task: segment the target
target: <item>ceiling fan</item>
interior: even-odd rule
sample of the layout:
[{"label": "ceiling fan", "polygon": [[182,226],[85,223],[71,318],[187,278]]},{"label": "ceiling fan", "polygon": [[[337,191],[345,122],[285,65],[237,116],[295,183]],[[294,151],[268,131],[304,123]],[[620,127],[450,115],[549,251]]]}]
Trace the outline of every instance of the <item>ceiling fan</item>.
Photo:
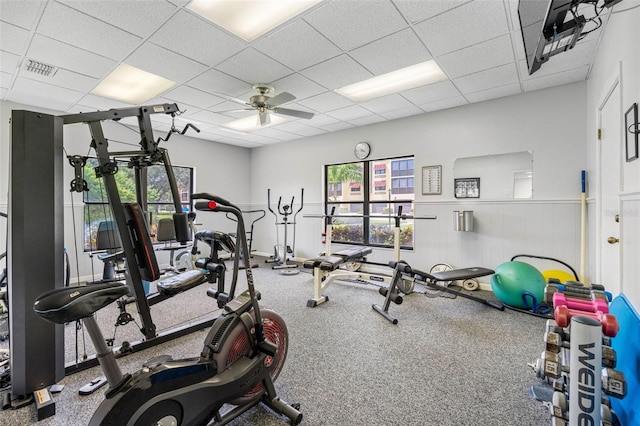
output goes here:
[{"label": "ceiling fan", "polygon": [[231,101],[245,105],[248,107],[241,110],[217,111],[221,113],[230,112],[258,110],[258,125],[262,127],[271,123],[269,112],[277,114],[307,119],[311,119],[315,114],[309,112],[278,107],[297,98],[289,92],[282,92],[275,96],[271,97],[266,95],[274,91],[274,87],[263,84],[257,84],[252,87],[258,94],[250,97],[249,102],[246,102],[239,99],[220,94],[219,95]]}]

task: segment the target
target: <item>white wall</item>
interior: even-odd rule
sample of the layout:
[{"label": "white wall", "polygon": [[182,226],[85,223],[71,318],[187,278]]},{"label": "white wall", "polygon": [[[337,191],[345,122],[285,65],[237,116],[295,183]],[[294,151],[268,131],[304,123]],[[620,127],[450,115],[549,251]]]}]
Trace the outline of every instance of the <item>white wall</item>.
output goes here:
[{"label": "white wall", "polygon": [[[242,148],[193,138],[174,133],[168,141],[160,144],[168,149],[173,164],[196,167],[196,192],[210,192],[231,200],[244,208],[249,207],[250,161],[250,149]],[[73,178],[73,168],[65,163],[64,171],[65,235],[64,243],[70,255],[72,267],[72,276],[86,277],[91,274],[91,262],[89,256],[82,251],[83,221],[82,194],[68,192],[69,184]],[[22,109],[59,115],[59,112],[47,111],[40,108],[4,102],[0,102],[1,109],[0,144],[0,211],[7,212],[8,192],[10,133],[9,118],[13,109]],[[89,149],[91,138],[88,125],[64,125],[64,147],[68,155],[96,155]],[[138,133],[113,122],[103,122],[104,135],[109,141],[109,150],[137,150],[139,139]],[[235,231],[235,225],[220,214],[200,212],[197,217],[197,222],[202,224],[200,229],[217,229],[229,232]],[[0,223],[0,243],[6,241],[6,222]],[[158,261],[162,264],[168,263],[167,253],[158,252]],[[96,259],[94,266],[97,275],[102,273],[102,263]],[[35,255],[37,255],[37,242],[33,242]],[[165,138],[165,134],[155,134],[156,140],[159,135]],[[76,269],[76,245],[78,264]]]},{"label": "white wall", "polygon": [[[640,15],[640,0],[625,0],[617,5],[607,24],[606,31],[600,44],[593,69],[587,83],[587,153],[590,181],[598,182],[596,126],[597,109],[611,81],[620,69],[621,95],[622,100],[620,113],[624,121],[624,112],[635,102],[640,103],[640,45],[639,41]],[[640,264],[637,257],[640,250],[640,159],[628,163],[622,160],[623,187],[621,193],[621,249],[623,268],[621,272],[623,293],[629,298],[636,308],[640,308],[640,290],[637,284],[640,280]],[[588,251],[590,255],[589,264],[594,266],[597,260],[595,255],[598,241],[592,240],[589,245]],[[596,219],[595,201],[590,203],[589,216]],[[591,221],[589,231],[592,236],[596,234],[595,221]],[[615,265],[603,265],[603,271],[610,267],[618,267]],[[620,142],[624,153],[623,138]]]},{"label": "white wall", "polygon": [[[305,189],[305,214],[322,213],[323,165],[354,161],[353,148],[358,141],[366,140],[372,144],[371,159],[408,155],[415,155],[416,179],[416,215],[438,215],[435,221],[418,221],[415,226],[416,246],[414,252],[403,252],[401,257],[423,270],[437,262],[446,262],[458,267],[473,266],[494,267],[520,253],[557,257],[579,269],[580,171],[586,167],[586,119],[584,110],[587,84],[583,82],[411,117],[309,138],[303,140],[253,149],[251,158],[252,178],[252,198],[255,208],[265,208],[267,188],[271,188],[273,194],[288,197],[299,194],[301,186]],[[533,151],[533,200],[497,200],[457,201],[453,195],[453,165],[456,158],[513,152]],[[302,257],[311,257],[322,251],[320,219],[298,218],[296,254]],[[422,165],[442,165],[443,193],[439,196],[422,196],[419,175]],[[266,216],[255,235],[254,248],[270,253],[275,242],[275,228],[273,216]],[[476,230],[470,233],[454,232],[452,222],[452,210],[475,210]],[[393,259],[390,250],[376,249],[370,259],[383,262]]]}]

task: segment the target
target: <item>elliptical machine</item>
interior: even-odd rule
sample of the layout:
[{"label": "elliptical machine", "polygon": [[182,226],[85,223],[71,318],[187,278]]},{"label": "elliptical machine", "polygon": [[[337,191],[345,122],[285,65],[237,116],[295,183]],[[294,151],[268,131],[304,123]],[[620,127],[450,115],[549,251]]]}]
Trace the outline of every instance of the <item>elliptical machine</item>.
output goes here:
[{"label": "elliptical machine", "polygon": [[[279,197],[277,208],[278,213],[271,208],[270,195],[270,188],[267,194],[269,211],[274,215],[276,228],[276,244],[274,247],[274,255],[264,261],[267,263],[274,263],[272,269],[279,269],[282,275],[294,275],[299,273],[297,264],[287,262],[290,260],[289,255],[294,258],[295,248],[295,235],[296,217],[302,211],[303,207],[304,188],[301,188],[300,206],[294,215],[293,212],[294,201],[295,197],[292,197],[290,204],[282,204],[282,197]],[[293,225],[293,239],[292,246],[288,245],[288,229],[289,225]],[[279,233],[279,226],[283,226],[284,230],[284,237],[283,244],[280,246]],[[289,217],[293,214],[293,218],[290,222]],[[278,216],[278,214],[281,216],[281,222]]]},{"label": "elliptical machine", "polygon": [[[234,299],[232,293],[221,314],[215,321],[205,339],[203,349],[199,357],[177,360],[165,355],[148,360],[140,371],[133,374],[122,374],[112,350],[108,348],[94,317],[95,312],[127,294],[130,290],[125,284],[113,283],[90,286],[55,289],[41,295],[34,303],[34,311],[43,318],[58,324],[83,319],[88,332],[97,352],[97,357],[110,385],[104,400],[93,415],[89,425],[225,425],[260,402],[289,418],[292,424],[299,424],[303,417],[296,405],[290,405],[278,397],[273,384],[284,364],[288,347],[288,333],[285,323],[276,312],[258,306],[259,294],[255,291],[251,269],[247,267],[246,272],[248,290]],[[249,253],[242,214],[239,208],[225,199],[209,194],[193,194],[194,199],[206,200],[196,202],[196,209],[217,212],[228,212],[236,216],[238,241],[242,245],[245,264],[249,264]],[[136,202],[127,205],[126,218],[131,240],[138,242],[149,238],[143,214]],[[148,267],[144,259],[143,244],[134,244],[139,255],[139,268]],[[239,255],[234,260],[233,289],[237,279]],[[223,414],[219,411],[225,403],[236,407]],[[207,294],[215,298],[217,292],[209,290]]]}]

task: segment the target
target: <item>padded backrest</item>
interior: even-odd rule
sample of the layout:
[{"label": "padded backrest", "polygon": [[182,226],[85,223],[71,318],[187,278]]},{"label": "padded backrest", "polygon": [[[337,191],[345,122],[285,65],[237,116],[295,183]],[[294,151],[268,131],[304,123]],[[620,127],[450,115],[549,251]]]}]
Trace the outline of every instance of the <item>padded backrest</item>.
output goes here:
[{"label": "padded backrest", "polygon": [[120,240],[116,230],[115,222],[110,220],[106,221],[99,222],[96,238],[96,250],[106,250],[117,249],[121,247]]},{"label": "padded backrest", "polygon": [[176,239],[175,230],[174,224],[172,219],[168,218],[163,218],[158,220],[156,238],[158,242],[172,241]]},{"label": "padded backrest", "polygon": [[160,271],[152,244],[144,214],[137,203],[128,203],[124,205],[125,215],[129,229],[129,234],[135,253],[137,263],[142,279],[150,282],[157,280],[160,276]]}]

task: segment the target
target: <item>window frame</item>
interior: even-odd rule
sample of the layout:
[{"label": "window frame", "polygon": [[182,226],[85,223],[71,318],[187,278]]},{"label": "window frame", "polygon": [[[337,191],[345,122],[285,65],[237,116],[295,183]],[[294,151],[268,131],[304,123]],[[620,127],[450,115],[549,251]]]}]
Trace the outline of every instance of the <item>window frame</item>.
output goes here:
[{"label": "window frame", "polygon": [[[331,207],[337,205],[362,205],[362,215],[353,217],[362,220],[362,241],[346,241],[332,240],[332,244],[360,245],[365,246],[388,248],[393,248],[393,244],[384,244],[372,243],[370,234],[371,224],[370,216],[374,205],[394,206],[393,212],[397,215],[397,206],[409,204],[415,207],[415,155],[406,155],[396,157],[382,158],[331,164],[325,164],[324,169],[324,208],[325,214],[330,214]],[[330,187],[329,180],[329,168],[333,166],[339,166],[349,164],[362,164],[363,173],[360,193],[363,199],[344,201],[331,201],[328,192]],[[381,180],[382,176],[389,177],[389,181],[384,192],[392,191],[392,183],[395,178],[401,178],[405,179],[412,178],[414,183],[414,191],[409,194],[393,194],[400,198],[393,200],[371,200],[372,192],[378,192],[372,186],[377,180]],[[412,175],[393,176],[393,160],[411,160],[414,167]],[[377,173],[373,163],[381,161],[391,161],[383,173]],[[412,245],[401,245],[400,249],[413,250],[415,242],[412,234]],[[342,186],[344,195],[345,182],[343,181]],[[409,195],[413,198],[404,198],[403,195]],[[333,187],[338,183],[332,183]],[[409,213],[405,210],[404,214]]]}]

